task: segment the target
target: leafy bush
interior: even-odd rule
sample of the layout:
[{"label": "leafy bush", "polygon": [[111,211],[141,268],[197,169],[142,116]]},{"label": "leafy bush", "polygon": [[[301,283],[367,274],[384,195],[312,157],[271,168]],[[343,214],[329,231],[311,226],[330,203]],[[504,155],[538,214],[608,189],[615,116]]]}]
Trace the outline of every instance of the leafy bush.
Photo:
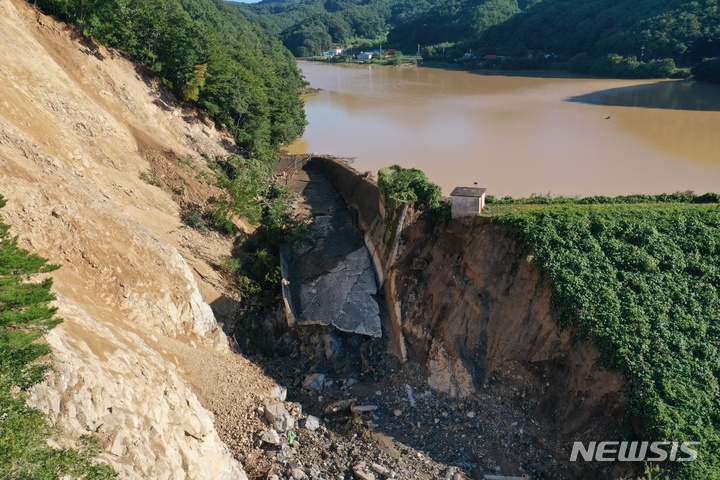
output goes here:
[{"label": "leafy bush", "polygon": [[235,235],[239,232],[238,228],[233,221],[230,207],[227,202],[215,200],[203,214],[202,218],[205,224],[210,228],[224,235],[231,236]]},{"label": "leafy bush", "polygon": [[181,213],[181,218],[184,223],[188,226],[204,232],[209,231],[208,226],[203,217],[202,213],[196,208],[187,209]]},{"label": "leafy bush", "polygon": [[720,206],[682,203],[679,198],[707,199],[686,194],[652,197],[667,202],[650,205],[624,205],[625,201],[635,196],[606,201],[575,199],[570,203],[531,208],[499,208],[492,221],[506,225],[534,256],[535,262],[548,273],[553,286],[553,302],[564,324],[576,324],[582,337],[589,338],[601,353],[604,365],[621,369],[627,380],[629,405],[632,414],[646,421],[644,437],[654,440],[701,441],[699,460],[688,464],[673,478],[714,479],[720,469],[720,409],[720,234]]},{"label": "leafy bush", "polygon": [[[0,478],[15,479],[44,479],[79,478],[103,480],[117,477],[116,473],[107,465],[95,463],[92,458],[98,454],[97,449],[89,448],[88,440],[82,441],[78,450],[51,448],[47,442],[53,432],[46,419],[39,411],[27,406],[25,396],[27,389],[40,382],[51,366],[36,362],[50,352],[49,346],[35,341],[61,321],[54,316],[57,309],[48,306],[55,298],[51,292],[52,280],[48,278],[39,282],[31,280],[33,276],[50,272],[58,268],[40,257],[19,248],[16,239],[9,236],[9,227],[0,221]],[[0,195],[0,208],[5,205],[5,199]]]},{"label": "leafy bush", "polygon": [[404,168],[398,165],[380,169],[378,173],[378,185],[388,199],[400,202],[412,202],[431,209],[439,207],[443,199],[441,187],[429,181],[425,173],[418,169],[414,168]]}]

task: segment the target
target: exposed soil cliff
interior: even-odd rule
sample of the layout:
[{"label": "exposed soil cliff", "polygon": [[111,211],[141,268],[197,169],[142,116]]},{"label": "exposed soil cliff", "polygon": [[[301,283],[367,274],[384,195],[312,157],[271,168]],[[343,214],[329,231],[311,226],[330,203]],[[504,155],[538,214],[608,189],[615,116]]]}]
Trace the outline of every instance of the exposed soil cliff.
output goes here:
[{"label": "exposed soil cliff", "polygon": [[519,410],[537,421],[537,433],[554,437],[559,454],[567,455],[572,441],[612,437],[624,417],[626,402],[623,393],[624,382],[620,373],[598,369],[596,363],[599,353],[589,342],[578,340],[572,328],[561,329],[551,309],[551,286],[547,278],[509,235],[505,227],[492,224],[488,218],[453,219],[447,226],[436,225],[431,221],[420,219],[405,224],[402,251],[390,275],[390,298],[397,302],[410,359],[427,365],[428,383],[433,389],[461,397],[490,394],[494,391],[511,392]]}]

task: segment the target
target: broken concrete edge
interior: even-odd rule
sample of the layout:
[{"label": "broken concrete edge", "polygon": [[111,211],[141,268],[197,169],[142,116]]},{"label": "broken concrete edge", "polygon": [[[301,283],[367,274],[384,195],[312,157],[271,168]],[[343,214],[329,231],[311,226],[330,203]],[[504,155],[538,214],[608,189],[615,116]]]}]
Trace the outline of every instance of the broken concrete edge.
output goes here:
[{"label": "broken concrete edge", "polygon": [[407,360],[407,348],[404,335],[402,331],[402,314],[401,303],[397,295],[394,272],[391,272],[384,286],[384,293],[389,315],[390,325],[388,329],[388,341],[395,345],[396,351],[393,352],[398,359],[404,364]]},{"label": "broken concrete edge", "polygon": [[375,338],[382,338],[382,333],[376,334],[368,331],[356,329],[353,330],[344,328],[334,323],[330,323],[318,320],[297,320],[295,325],[306,326],[331,326],[341,332],[357,334]]},{"label": "broken concrete edge", "polygon": [[393,245],[390,251],[389,257],[387,261],[387,269],[391,268],[394,263],[396,259],[398,254],[402,231],[409,206],[409,203],[402,203],[400,209],[401,207],[400,217],[396,228]]},{"label": "broken concrete edge", "polygon": [[281,274],[281,288],[284,310],[287,322],[289,328],[293,328],[298,322],[293,307],[292,309],[289,275],[289,271],[287,263],[288,252],[286,246],[282,245],[280,249],[280,255],[279,255]]},{"label": "broken concrete edge", "polygon": [[364,232],[363,237],[366,249],[368,250],[376,281],[377,286],[379,291],[381,289],[385,281],[385,276],[381,264],[381,260],[379,256],[378,251],[373,242],[371,236],[369,232]]}]

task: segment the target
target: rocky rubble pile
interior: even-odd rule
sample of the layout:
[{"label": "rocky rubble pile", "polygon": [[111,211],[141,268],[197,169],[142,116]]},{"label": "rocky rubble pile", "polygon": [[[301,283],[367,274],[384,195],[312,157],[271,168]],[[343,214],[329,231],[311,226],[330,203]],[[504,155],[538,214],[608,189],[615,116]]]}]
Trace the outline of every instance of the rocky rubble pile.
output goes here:
[{"label": "rocky rubble pile", "polygon": [[[374,377],[359,374],[338,379],[336,375],[315,373],[303,374],[285,367],[289,398],[284,388],[278,389],[282,393],[258,408],[256,414],[266,425],[256,433],[252,452],[236,452],[245,465],[250,478],[279,480],[302,479],[437,479],[457,480],[475,478],[481,479],[568,478],[572,475],[557,457],[552,446],[534,432],[536,425],[532,419],[519,415],[517,398],[522,398],[522,392],[496,390],[493,397],[482,395],[463,400],[434,392],[427,387],[427,379],[416,366],[406,365],[399,371],[384,370]],[[280,372],[288,362],[278,359],[274,367]],[[508,401],[495,403],[504,396]]]}]

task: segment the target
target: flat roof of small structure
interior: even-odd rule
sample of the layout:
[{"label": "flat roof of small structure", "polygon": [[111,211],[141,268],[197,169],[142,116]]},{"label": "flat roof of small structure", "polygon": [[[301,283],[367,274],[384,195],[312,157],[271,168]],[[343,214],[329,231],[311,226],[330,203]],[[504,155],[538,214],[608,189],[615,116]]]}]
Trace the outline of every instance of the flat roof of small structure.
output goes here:
[{"label": "flat roof of small structure", "polygon": [[449,196],[470,197],[480,197],[486,192],[486,188],[468,187],[456,187]]}]

